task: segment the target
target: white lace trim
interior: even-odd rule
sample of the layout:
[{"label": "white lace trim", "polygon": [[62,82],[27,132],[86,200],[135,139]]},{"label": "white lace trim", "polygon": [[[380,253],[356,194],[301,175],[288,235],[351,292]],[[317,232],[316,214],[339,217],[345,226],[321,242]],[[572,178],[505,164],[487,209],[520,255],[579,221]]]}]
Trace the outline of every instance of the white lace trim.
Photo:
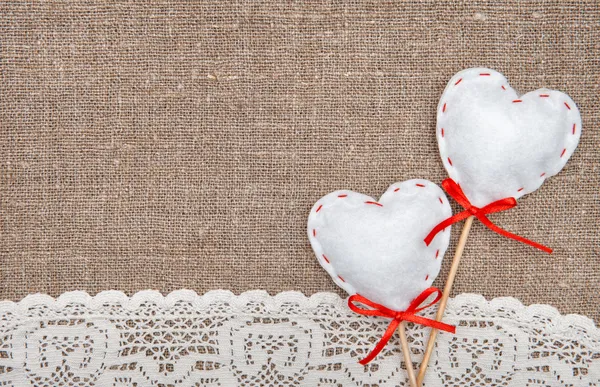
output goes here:
[{"label": "white lace trim", "polygon": [[[397,338],[392,339],[384,351],[366,367],[356,363],[369,352],[387,327],[389,320],[356,315],[347,308],[346,301],[335,294],[321,293],[308,297],[296,292],[284,292],[272,297],[263,291],[250,291],[237,296],[227,291],[212,291],[200,296],[193,291],[181,290],[164,296],[154,291],[142,291],[131,297],[116,291],[103,292],[94,297],[82,292],[65,293],[56,299],[43,295],[31,295],[19,302],[0,302],[0,386],[113,386],[117,387],[170,386],[407,386]],[[440,333],[425,382],[426,386],[600,386],[600,331],[589,318],[578,315],[562,315],[553,307],[546,305],[524,306],[515,298],[499,298],[489,301],[478,295],[464,294],[449,301],[444,321],[457,325],[457,335]],[[411,326],[408,333],[414,362],[419,363],[430,330],[419,326]],[[422,313],[432,317],[435,307]]]}]

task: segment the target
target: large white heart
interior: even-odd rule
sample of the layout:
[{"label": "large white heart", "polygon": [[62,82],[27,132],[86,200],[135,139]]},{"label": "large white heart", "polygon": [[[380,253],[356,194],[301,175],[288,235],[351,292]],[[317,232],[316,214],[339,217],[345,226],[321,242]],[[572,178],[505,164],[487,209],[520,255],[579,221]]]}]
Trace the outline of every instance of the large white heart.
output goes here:
[{"label": "large white heart", "polygon": [[578,144],[581,132],[581,118],[577,106],[568,95],[555,90],[541,89],[519,96],[509,85],[505,77],[496,71],[484,68],[475,68],[459,72],[449,82],[440,100],[437,116],[437,136],[441,157],[450,177],[458,183],[473,205],[481,207],[500,199],[510,197],[518,198],[539,188],[545,179],[558,173],[564,166]]},{"label": "large white heart", "polygon": [[434,226],[451,216],[451,208],[443,191],[436,185],[426,180],[410,180],[394,184],[381,196],[379,201],[365,195],[350,191],[337,191],[324,196],[313,206],[308,219],[308,233],[310,242],[320,264],[331,276],[336,284],[352,295],[358,294],[394,310],[405,310],[413,299],[430,286],[438,274],[443,256],[448,246],[450,235],[450,227],[438,234],[429,246],[424,243],[424,239]]}]

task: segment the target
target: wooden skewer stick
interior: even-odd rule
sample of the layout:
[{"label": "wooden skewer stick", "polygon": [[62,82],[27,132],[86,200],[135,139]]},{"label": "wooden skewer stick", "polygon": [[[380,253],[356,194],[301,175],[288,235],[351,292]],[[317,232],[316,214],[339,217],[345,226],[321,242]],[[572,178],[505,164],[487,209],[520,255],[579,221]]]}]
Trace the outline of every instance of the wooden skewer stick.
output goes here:
[{"label": "wooden skewer stick", "polygon": [[[474,217],[470,216],[466,220],[463,226],[447,280],[444,289],[438,308],[436,316],[436,321],[441,321],[443,317],[446,306],[453,284],[469,233]],[[417,386],[422,386],[422,385],[430,358],[432,354],[438,330],[436,329],[432,329],[429,338],[426,349],[419,371],[417,379]]]},{"label": "wooden skewer stick", "polygon": [[399,332],[404,361],[405,362],[410,384],[411,387],[417,387],[417,384],[414,371],[413,365],[410,354],[408,344],[407,338],[405,330],[405,323],[403,320],[399,325],[397,330]]}]

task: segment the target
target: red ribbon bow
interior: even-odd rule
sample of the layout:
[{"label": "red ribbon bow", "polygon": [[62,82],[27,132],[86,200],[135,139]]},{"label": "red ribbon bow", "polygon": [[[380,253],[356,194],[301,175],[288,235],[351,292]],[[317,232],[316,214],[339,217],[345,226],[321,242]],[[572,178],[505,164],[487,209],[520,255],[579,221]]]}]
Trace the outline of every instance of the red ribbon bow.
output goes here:
[{"label": "red ribbon bow", "polygon": [[[453,333],[455,333],[455,327],[451,325],[420,316],[415,314],[437,303],[442,298],[442,292],[433,286],[424,291],[412,301],[408,308],[404,311],[394,311],[382,305],[375,303],[364,297],[357,294],[349,297],[348,304],[349,308],[356,313],[363,315],[385,317],[393,319],[380,340],[375,347],[364,359],[359,361],[360,364],[365,365],[375,358],[385,346],[392,336],[399,324],[403,321],[408,321]],[[435,300],[425,306],[419,307],[432,293],[437,293]],[[360,308],[354,304],[356,301],[373,309]]]},{"label": "red ribbon bow", "polygon": [[446,192],[458,202],[465,210],[443,221],[433,228],[424,241],[428,246],[437,234],[447,227],[462,220],[467,218],[472,215],[479,219],[485,226],[499,234],[512,239],[516,240],[534,247],[548,253],[552,253],[552,249],[530,240],[511,233],[493,224],[486,216],[487,214],[504,211],[514,207],[518,204],[515,199],[511,197],[498,200],[487,205],[481,208],[476,207],[472,205],[458,184],[449,177],[442,182],[442,186]]}]

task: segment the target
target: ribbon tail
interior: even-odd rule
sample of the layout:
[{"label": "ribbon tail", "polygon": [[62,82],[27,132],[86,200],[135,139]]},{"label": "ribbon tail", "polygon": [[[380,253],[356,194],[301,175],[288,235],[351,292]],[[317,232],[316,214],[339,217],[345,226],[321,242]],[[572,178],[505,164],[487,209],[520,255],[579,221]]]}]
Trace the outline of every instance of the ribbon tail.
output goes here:
[{"label": "ribbon tail", "polygon": [[456,327],[452,325],[420,316],[414,315],[406,317],[406,321],[408,321],[425,326],[428,326],[435,329],[448,332],[454,334],[456,333]]},{"label": "ribbon tail", "polygon": [[425,243],[428,247],[435,237],[439,232],[455,223],[467,218],[470,214],[466,211],[457,214],[449,218],[444,220],[434,227],[424,240]]},{"label": "ribbon tail", "polygon": [[485,226],[499,234],[517,241],[524,243],[547,253],[551,254],[553,250],[552,249],[538,243],[525,238],[515,234],[509,232],[497,226],[493,223],[485,216],[479,214],[478,218]]},{"label": "ribbon tail", "polygon": [[376,357],[383,349],[389,341],[400,323],[400,320],[394,319],[389,325],[386,331],[380,340],[371,352],[363,359],[358,362],[362,365],[366,365]]}]

